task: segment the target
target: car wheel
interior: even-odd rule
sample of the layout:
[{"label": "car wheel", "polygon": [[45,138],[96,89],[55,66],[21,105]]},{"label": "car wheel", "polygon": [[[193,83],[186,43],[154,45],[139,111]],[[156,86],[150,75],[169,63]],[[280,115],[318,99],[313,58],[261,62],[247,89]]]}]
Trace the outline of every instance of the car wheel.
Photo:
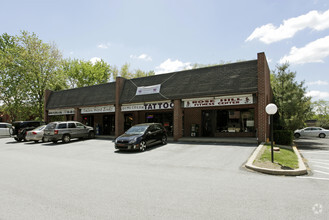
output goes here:
[{"label": "car wheel", "polygon": [[319,136],[321,138],[325,138],[327,136],[323,133],[320,133]]},{"label": "car wheel", "polygon": [[144,141],[143,140],[140,144],[140,150],[141,152],[145,151],[146,147],[146,142]]},{"label": "car wheel", "polygon": [[294,136],[295,138],[299,138],[300,136],[300,134],[299,133],[295,133]]},{"label": "car wheel", "polygon": [[63,143],[67,143],[70,142],[70,135],[66,134],[67,135],[63,135],[62,140]]},{"label": "car wheel", "polygon": [[91,139],[95,138],[95,133],[92,131],[90,131],[88,137]]},{"label": "car wheel", "polygon": [[164,135],[162,138],[161,142],[163,145],[167,144],[167,137]]}]

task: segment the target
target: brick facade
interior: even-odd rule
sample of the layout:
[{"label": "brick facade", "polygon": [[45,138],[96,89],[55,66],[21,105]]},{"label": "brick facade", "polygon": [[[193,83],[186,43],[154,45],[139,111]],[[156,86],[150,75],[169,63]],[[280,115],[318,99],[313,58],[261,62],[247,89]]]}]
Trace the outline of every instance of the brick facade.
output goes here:
[{"label": "brick facade", "polygon": [[182,137],[183,121],[183,111],[181,105],[181,100],[174,100],[174,112],[173,116],[174,132],[174,141],[178,141],[178,139]]},{"label": "brick facade", "polygon": [[123,88],[123,87],[125,80],[125,79],[121,77],[117,77],[116,80],[116,90],[115,98],[116,96],[115,111],[115,136],[118,136],[124,133],[124,114],[125,113],[121,112],[121,106],[120,99]]},{"label": "brick facade", "polygon": [[[254,125],[257,133],[245,131],[233,133],[221,132],[214,126],[212,135],[217,137],[226,136],[256,136],[259,142],[265,141],[269,134],[268,116],[265,111],[266,105],[272,101],[272,91],[270,85],[270,71],[264,53],[257,53],[257,60],[234,64],[230,64],[215,71],[212,69],[204,69],[201,71],[209,71],[204,74],[212,74],[212,77],[207,75],[203,75],[202,87],[198,88],[199,85],[194,85],[193,89],[187,93],[189,94],[195,90],[207,88],[204,83],[208,84],[212,86],[209,82],[220,79],[227,84],[226,88],[223,92],[214,94],[214,90],[218,90],[224,86],[221,82],[216,83],[215,87],[211,87],[209,94],[190,97],[187,98],[197,98],[233,95],[253,94],[254,104],[232,105],[226,106],[206,107],[184,108],[182,99],[186,99],[186,97],[181,97],[179,92],[175,93],[178,97],[168,98],[162,94],[164,92],[175,91],[172,89],[168,90],[173,82],[168,83],[175,75],[168,74],[168,78],[164,80],[162,79],[156,82],[150,80],[158,80],[159,76],[140,78],[135,81],[119,77],[107,88],[107,84],[99,85],[100,90],[96,90],[96,86],[92,91],[96,92],[96,101],[109,94],[112,98],[112,102],[105,102],[93,105],[93,104],[83,105],[84,99],[80,100],[79,104],[66,105],[61,108],[75,108],[75,115],[67,115],[67,120],[71,120],[82,121],[81,107],[107,105],[106,103],[115,105],[115,113],[100,113],[94,114],[94,128],[103,125],[103,115],[114,115],[115,119],[115,136],[119,136],[124,132],[125,126],[125,115],[131,115],[133,119],[132,125],[147,122],[146,114],[168,113],[172,114],[172,121],[170,127],[175,141],[184,136],[191,136],[191,128],[193,124],[199,125],[199,129],[196,136],[202,136],[203,111],[210,111],[211,123],[216,126],[216,110],[229,110],[250,109],[254,109]],[[121,104],[153,102],[162,100],[165,97],[174,103],[174,109],[168,109],[143,111],[121,112]],[[161,97],[157,94],[136,96],[135,87],[153,85],[158,84],[165,83],[167,87],[161,87],[161,93]],[[46,107],[50,97],[55,93],[46,89],[44,99],[45,103],[44,114],[44,121],[49,122],[48,111]],[[87,91],[89,87],[84,88],[74,89],[68,94],[74,94]],[[185,82],[186,78],[180,76],[176,76],[188,86],[196,80]],[[228,71],[236,76],[233,81],[227,77]],[[91,97],[92,94],[88,95],[84,93],[85,97]],[[53,104],[51,109],[56,109],[56,105]],[[70,100],[70,96],[66,96],[66,100]],[[191,74],[187,70],[185,74]],[[246,74],[246,67],[249,72]],[[195,75],[199,77],[202,75]],[[156,96],[160,97],[155,99]]]},{"label": "brick facade", "polygon": [[258,104],[257,113],[257,137],[259,142],[267,141],[266,140],[266,138],[269,137],[269,129],[268,116],[265,110],[267,104],[269,104],[272,100],[272,92],[270,84],[270,72],[266,58],[265,54],[263,53],[258,53],[257,66],[258,64],[258,85],[257,102],[258,100],[257,106]]}]

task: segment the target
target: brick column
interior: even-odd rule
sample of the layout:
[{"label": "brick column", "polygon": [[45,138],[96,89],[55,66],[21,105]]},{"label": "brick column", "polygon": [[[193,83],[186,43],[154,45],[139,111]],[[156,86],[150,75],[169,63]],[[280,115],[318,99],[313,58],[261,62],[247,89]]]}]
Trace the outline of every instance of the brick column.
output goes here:
[{"label": "brick column", "polygon": [[121,106],[120,99],[124,84],[126,78],[118,77],[116,79],[116,84],[115,105],[115,135],[116,137],[119,136],[124,133],[124,114],[125,113],[121,112]]},{"label": "brick column", "polygon": [[74,108],[74,121],[82,122],[81,109],[77,108]]},{"label": "brick column", "polygon": [[174,126],[174,141],[178,141],[178,139],[182,137],[183,119],[183,110],[181,106],[181,100],[174,100],[174,118],[173,122]]},{"label": "brick column", "polygon": [[258,118],[257,125],[258,137],[258,141],[261,142],[266,141],[266,138],[269,137],[269,129],[268,116],[265,110],[267,104],[269,104],[272,100],[272,92],[270,82],[270,72],[266,58],[265,54],[263,53],[258,53],[258,97],[257,102],[258,100],[257,106],[258,104],[257,111]]},{"label": "brick column", "polygon": [[47,123],[49,123],[50,119],[49,118],[48,111],[46,109],[49,99],[50,96],[52,92],[51,90],[46,89],[44,93],[44,121]]}]

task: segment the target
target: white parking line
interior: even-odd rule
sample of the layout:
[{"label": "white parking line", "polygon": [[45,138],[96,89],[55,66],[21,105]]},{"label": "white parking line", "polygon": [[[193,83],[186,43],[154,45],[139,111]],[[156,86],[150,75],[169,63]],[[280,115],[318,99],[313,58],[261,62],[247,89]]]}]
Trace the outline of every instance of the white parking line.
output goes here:
[{"label": "white parking line", "polygon": [[329,152],[327,151],[299,151],[304,154],[305,154],[309,153],[307,154],[323,154],[327,155],[328,154],[329,156]]},{"label": "white parking line", "polygon": [[314,167],[323,168],[324,169],[328,169],[329,171],[329,167],[325,167],[317,165],[314,165]]},{"label": "white parking line", "polygon": [[315,170],[313,171],[319,173],[329,175],[329,173],[321,171]]},{"label": "white parking line", "polygon": [[325,159],[309,159],[309,161],[313,161],[324,162],[329,162],[329,160]]},{"label": "white parking line", "polygon": [[316,161],[311,161],[312,163],[316,163],[325,165],[329,165],[329,163],[325,163]]},{"label": "white parking line", "polygon": [[307,177],[302,176],[298,176],[295,178],[306,179],[312,179],[321,180],[325,180],[329,181],[329,178],[323,178],[313,177],[309,177],[305,176]]}]

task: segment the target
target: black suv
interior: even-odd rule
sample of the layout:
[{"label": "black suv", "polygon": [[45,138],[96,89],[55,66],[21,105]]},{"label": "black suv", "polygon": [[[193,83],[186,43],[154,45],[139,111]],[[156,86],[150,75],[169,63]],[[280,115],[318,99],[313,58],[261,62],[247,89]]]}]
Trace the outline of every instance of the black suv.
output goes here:
[{"label": "black suv", "polygon": [[11,134],[17,142],[18,141],[25,141],[25,139],[27,131],[33,130],[41,125],[45,125],[47,123],[40,121],[18,121],[12,123],[13,127],[12,126]]},{"label": "black suv", "polygon": [[167,142],[167,134],[166,130],[161,123],[145,123],[143,124],[139,124],[134,126],[127,130],[124,134],[120,136],[115,139],[115,148],[121,150],[136,150],[145,151],[146,147],[160,143],[162,144],[166,144]]}]

